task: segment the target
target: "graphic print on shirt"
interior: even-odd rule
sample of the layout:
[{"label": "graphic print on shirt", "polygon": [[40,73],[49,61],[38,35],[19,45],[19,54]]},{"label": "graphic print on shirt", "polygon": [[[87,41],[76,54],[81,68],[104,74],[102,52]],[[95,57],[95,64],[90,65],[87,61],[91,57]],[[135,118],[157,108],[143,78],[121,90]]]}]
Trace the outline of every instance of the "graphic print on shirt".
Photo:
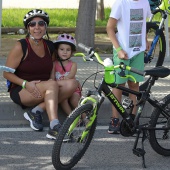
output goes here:
[{"label": "graphic print on shirt", "polygon": [[59,73],[61,72],[56,72],[55,74],[56,80],[60,80],[64,77],[68,76],[69,72],[65,72],[64,74]]},{"label": "graphic print on shirt", "polygon": [[142,46],[142,38],[141,33],[142,35],[142,30],[143,22],[142,24],[143,16],[143,9],[130,9],[130,31],[129,35],[130,33],[129,40],[129,48],[133,48],[133,51],[140,51],[140,47]]}]

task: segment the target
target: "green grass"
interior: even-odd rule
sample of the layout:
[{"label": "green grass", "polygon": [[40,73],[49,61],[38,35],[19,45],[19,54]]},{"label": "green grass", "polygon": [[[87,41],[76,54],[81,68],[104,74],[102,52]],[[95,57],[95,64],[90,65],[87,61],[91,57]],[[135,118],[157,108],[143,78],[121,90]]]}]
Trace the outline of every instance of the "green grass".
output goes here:
[{"label": "green grass", "polygon": [[[77,9],[42,9],[44,10],[49,14],[50,18],[50,22],[49,26],[54,27],[75,27],[77,19],[78,11]],[[30,9],[19,9],[15,8],[13,9],[3,9],[2,12],[2,27],[23,27],[23,19],[25,15]],[[105,27],[107,23],[110,13],[111,9],[109,8],[105,8],[105,18],[103,21],[99,20],[96,20],[96,26],[101,26]],[[155,20],[160,21],[160,16],[159,14],[155,16]],[[170,16],[169,18],[169,27],[170,25]]]},{"label": "green grass", "polygon": [[[77,9],[42,9],[45,11],[49,14],[50,18],[50,22],[49,26],[54,27],[75,27],[77,19],[78,11]],[[13,8],[15,9],[3,9],[2,12],[2,27],[23,27],[23,19],[25,15],[30,9],[19,9]],[[97,20],[96,22],[96,26],[106,26],[107,21],[109,17],[110,11],[109,7],[108,9],[107,7],[105,10],[105,20],[101,21],[102,20]]]}]

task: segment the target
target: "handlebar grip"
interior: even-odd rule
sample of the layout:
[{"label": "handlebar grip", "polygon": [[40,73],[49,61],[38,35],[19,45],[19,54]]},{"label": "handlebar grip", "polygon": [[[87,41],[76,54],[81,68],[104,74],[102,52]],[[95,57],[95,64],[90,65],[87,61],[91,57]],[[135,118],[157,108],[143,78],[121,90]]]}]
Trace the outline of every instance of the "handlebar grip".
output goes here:
[{"label": "handlebar grip", "polygon": [[0,70],[7,72],[9,72],[14,73],[15,71],[15,69],[8,67],[4,66],[0,66]]},{"label": "handlebar grip", "polygon": [[92,47],[89,47],[81,43],[79,43],[78,46],[79,47],[85,51],[86,51],[89,55],[93,49]]},{"label": "handlebar grip", "polygon": [[132,68],[129,70],[139,75],[144,76],[145,74],[145,72],[143,71],[138,70],[134,68]]}]

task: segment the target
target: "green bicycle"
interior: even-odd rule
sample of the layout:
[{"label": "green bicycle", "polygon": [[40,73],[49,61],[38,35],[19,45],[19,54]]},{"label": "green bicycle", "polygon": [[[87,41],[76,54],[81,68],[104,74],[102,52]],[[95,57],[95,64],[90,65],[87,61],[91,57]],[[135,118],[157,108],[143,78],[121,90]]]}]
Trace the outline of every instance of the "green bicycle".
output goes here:
[{"label": "green bicycle", "polygon": [[[94,135],[97,124],[97,115],[101,106],[106,96],[113,105],[114,105],[122,117],[123,118],[120,127],[120,134],[126,137],[136,135],[136,138],[133,149],[133,153],[138,156],[142,157],[143,163],[143,167],[145,167],[145,161],[144,157],[145,153],[143,141],[149,136],[149,140],[152,147],[157,153],[166,156],[170,156],[170,144],[169,140],[170,120],[170,95],[166,96],[166,97],[159,101],[158,101],[150,96],[152,86],[159,77],[164,78],[170,74],[170,69],[162,66],[153,69],[142,71],[135,69],[120,63],[120,65],[108,67],[105,67],[104,76],[98,86],[95,90],[90,90],[86,92],[86,96],[81,98],[79,105],[69,116],[65,121],[58,134],[54,143],[52,154],[52,163],[56,170],[69,170],[74,167],[83,156],[88,148]],[[143,76],[149,75],[151,77],[147,87],[145,91],[136,92],[129,89],[125,87],[121,87],[114,83],[114,79],[115,73],[118,68],[122,70],[120,71],[123,76],[129,76],[124,74],[124,70],[129,70]],[[131,113],[133,107],[130,103],[129,105],[119,102],[115,96],[111,91],[109,87],[116,88],[129,93],[136,95],[138,100],[138,109],[137,113],[134,118]],[[104,63],[99,56],[93,49],[82,44],[79,44],[80,47],[86,51],[89,54],[86,56],[82,53],[77,54],[83,56],[84,60],[89,61],[94,61],[104,65]],[[155,109],[151,115],[149,123],[140,124],[139,121],[143,109],[147,100]],[[142,148],[137,147],[140,135],[142,135]],[[79,123],[83,120],[83,124]]]}]

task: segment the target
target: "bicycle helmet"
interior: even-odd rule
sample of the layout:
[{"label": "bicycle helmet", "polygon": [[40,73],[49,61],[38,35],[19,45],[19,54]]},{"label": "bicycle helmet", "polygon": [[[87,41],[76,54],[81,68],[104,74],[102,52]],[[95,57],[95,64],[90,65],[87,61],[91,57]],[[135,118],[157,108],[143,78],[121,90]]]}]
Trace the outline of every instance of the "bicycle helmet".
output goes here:
[{"label": "bicycle helmet", "polygon": [[36,9],[29,11],[25,16],[23,20],[23,22],[26,29],[28,24],[33,18],[38,17],[42,18],[47,24],[48,26],[50,19],[49,21],[49,17],[48,14],[44,11],[40,9]]},{"label": "bicycle helmet", "polygon": [[149,4],[150,4],[151,11],[154,11],[158,6],[159,8],[159,6],[162,2],[162,0],[149,0]]},{"label": "bicycle helmet", "polygon": [[57,39],[58,40],[53,41],[55,47],[59,45],[60,44],[65,43],[71,45],[73,51],[76,51],[76,41],[74,37],[68,34],[62,34],[58,36]]}]

